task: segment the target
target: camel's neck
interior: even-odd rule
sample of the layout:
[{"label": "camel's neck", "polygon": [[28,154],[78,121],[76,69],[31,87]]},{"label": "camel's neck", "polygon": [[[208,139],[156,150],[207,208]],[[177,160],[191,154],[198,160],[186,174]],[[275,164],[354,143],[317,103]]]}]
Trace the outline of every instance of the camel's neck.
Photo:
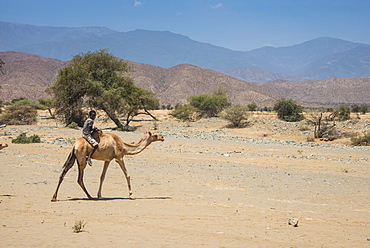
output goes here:
[{"label": "camel's neck", "polygon": [[147,146],[151,144],[148,133],[138,144],[133,144],[135,145],[129,144],[125,144],[125,155],[134,155],[139,153],[143,151]]}]

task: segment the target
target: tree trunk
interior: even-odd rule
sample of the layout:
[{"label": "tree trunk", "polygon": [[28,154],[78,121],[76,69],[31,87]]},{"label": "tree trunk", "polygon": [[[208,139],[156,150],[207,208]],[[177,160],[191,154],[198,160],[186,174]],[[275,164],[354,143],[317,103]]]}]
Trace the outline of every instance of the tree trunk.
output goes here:
[{"label": "tree trunk", "polygon": [[150,113],[147,109],[144,109],[145,112],[155,120],[157,120],[157,118]]},{"label": "tree trunk", "polygon": [[122,124],[114,112],[111,112],[105,109],[103,109],[110,119],[116,124],[117,128],[122,130],[124,126]]}]

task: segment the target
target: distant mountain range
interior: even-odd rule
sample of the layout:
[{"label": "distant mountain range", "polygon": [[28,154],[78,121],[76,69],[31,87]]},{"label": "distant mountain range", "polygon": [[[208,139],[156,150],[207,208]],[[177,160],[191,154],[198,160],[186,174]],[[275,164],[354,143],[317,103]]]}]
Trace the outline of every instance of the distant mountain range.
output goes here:
[{"label": "distant mountain range", "polygon": [[322,79],[340,77],[351,77],[355,78],[370,77],[370,45],[341,40],[327,37],[316,39],[292,46],[275,48],[271,47],[265,47],[249,51],[236,51],[221,47],[195,41],[185,36],[165,31],[154,31],[138,30],[127,32],[119,32],[103,27],[88,27],[74,28],[35,26],[31,25],[0,22],[0,51],[18,51],[66,61],[70,60],[73,56],[82,52],[93,51],[101,49],[107,49],[116,57],[131,61],[169,68],[179,64],[190,64],[200,67],[220,71],[249,82],[258,83],[264,83],[271,80],[280,79],[295,81],[299,79]]},{"label": "distant mountain range", "polygon": [[[281,96],[259,85],[249,83],[215,71],[198,67],[190,64],[182,64],[169,68],[163,68],[147,64],[125,61],[132,70],[130,74],[137,86],[154,92],[159,99],[161,104],[170,104],[173,106],[178,103],[186,104],[188,96],[206,93],[210,94],[219,87],[226,88],[229,100],[233,103],[246,104],[254,102],[261,106],[272,106]],[[4,75],[0,75],[0,100],[5,101],[10,101],[15,98],[24,97],[35,101],[39,98],[43,98],[50,97],[43,91],[55,81],[58,71],[68,63],[55,59],[47,58],[36,55],[16,52],[0,52],[0,56],[6,63],[4,66]]]},{"label": "distant mountain range", "polygon": [[[186,103],[189,96],[205,93],[210,94],[219,87],[225,88],[228,92],[228,98],[234,104],[238,103],[244,105],[254,102],[260,107],[271,107],[280,98],[290,98],[305,106],[336,106],[340,104],[370,104],[370,78],[334,78],[322,80],[308,80],[296,82],[289,82],[282,80],[277,80],[261,85],[246,82],[222,73],[188,64],[182,64],[169,68],[164,68],[147,64],[126,61],[132,70],[130,74],[137,86],[154,92],[159,99],[161,104],[169,104],[173,106],[178,103]],[[53,83],[56,78],[58,71],[69,63],[57,59],[47,58],[36,55],[17,52],[0,52],[0,56],[6,63],[4,67],[4,75],[0,75],[0,101],[10,101],[15,98],[24,97],[33,100],[50,97],[43,91]]]},{"label": "distant mountain range", "polygon": [[349,105],[356,104],[370,104],[370,78],[341,78],[332,78],[321,80],[306,80],[298,82],[288,82],[281,80],[272,81],[262,86],[288,99],[294,99],[303,105],[312,104],[316,104],[324,106],[337,106],[341,104],[345,104]]}]

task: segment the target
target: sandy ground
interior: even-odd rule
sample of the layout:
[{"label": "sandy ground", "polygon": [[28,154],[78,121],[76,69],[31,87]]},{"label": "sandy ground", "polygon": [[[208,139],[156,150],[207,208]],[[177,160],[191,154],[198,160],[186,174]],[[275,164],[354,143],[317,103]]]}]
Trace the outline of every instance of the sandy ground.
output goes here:
[{"label": "sandy ground", "polygon": [[[165,141],[154,143],[140,154],[124,158],[132,180],[132,186],[136,200],[129,200],[126,181],[118,165],[112,161],[104,183],[102,200],[88,200],[77,183],[76,165],[68,173],[60,189],[57,202],[50,201],[55,189],[62,166],[71,149],[74,139],[80,136],[81,130],[68,129],[49,121],[45,120],[34,126],[8,126],[0,130],[0,143],[6,142],[10,146],[0,151],[0,230],[0,247],[370,247],[370,172],[369,149],[345,146],[311,146],[307,144],[268,142],[258,142],[247,138],[256,135],[251,127],[238,130],[224,129],[224,123],[194,123],[189,125],[163,120],[156,123],[145,121],[133,123],[140,126],[135,132],[115,132],[128,143],[137,143],[145,131],[157,128],[156,132],[165,134]],[[94,160],[93,165],[85,170],[85,184],[90,193],[95,196],[98,189],[103,162]],[[52,143],[28,144],[12,144],[10,140],[23,131],[41,136],[43,141],[55,141]],[[81,233],[74,233],[72,228],[77,220],[86,223]],[[287,224],[292,217],[299,220],[297,228]],[[187,130],[192,133],[201,130],[202,136],[186,135]],[[246,138],[245,140],[230,139],[232,135]],[[97,123],[103,127],[108,127],[110,123]]]}]

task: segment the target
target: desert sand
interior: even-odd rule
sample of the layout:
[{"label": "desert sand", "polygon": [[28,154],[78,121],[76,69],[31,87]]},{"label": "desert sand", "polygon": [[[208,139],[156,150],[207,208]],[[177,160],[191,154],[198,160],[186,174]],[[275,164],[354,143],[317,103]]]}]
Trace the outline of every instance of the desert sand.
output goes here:
[{"label": "desert sand", "polygon": [[[103,187],[103,199],[89,201],[77,182],[76,164],[67,174],[60,188],[57,202],[50,202],[58,181],[62,166],[72,148],[73,141],[81,135],[81,130],[69,129],[54,120],[41,119],[36,126],[7,126],[0,129],[0,143],[8,143],[8,147],[0,151],[0,195],[1,247],[370,247],[370,147],[355,147],[348,145],[347,141],[308,143],[303,135],[288,133],[280,135],[251,119],[251,125],[241,129],[229,129],[225,121],[217,119],[208,119],[189,124],[176,121],[162,114],[159,122],[144,119],[131,123],[138,128],[133,132],[104,131],[117,133],[126,143],[137,143],[147,130],[163,134],[165,141],[153,143],[139,155],[125,157],[125,162],[132,179],[132,189],[136,200],[129,200],[126,180],[119,166],[112,160]],[[93,160],[93,166],[85,169],[85,184],[91,195],[96,196],[103,161]],[[39,135],[44,143],[32,144],[12,144],[11,140],[22,132]],[[85,225],[79,234],[72,231],[76,221],[83,221]],[[96,125],[102,129],[113,127],[112,123],[97,120]],[[293,218],[299,220],[296,227],[287,223]]]}]

